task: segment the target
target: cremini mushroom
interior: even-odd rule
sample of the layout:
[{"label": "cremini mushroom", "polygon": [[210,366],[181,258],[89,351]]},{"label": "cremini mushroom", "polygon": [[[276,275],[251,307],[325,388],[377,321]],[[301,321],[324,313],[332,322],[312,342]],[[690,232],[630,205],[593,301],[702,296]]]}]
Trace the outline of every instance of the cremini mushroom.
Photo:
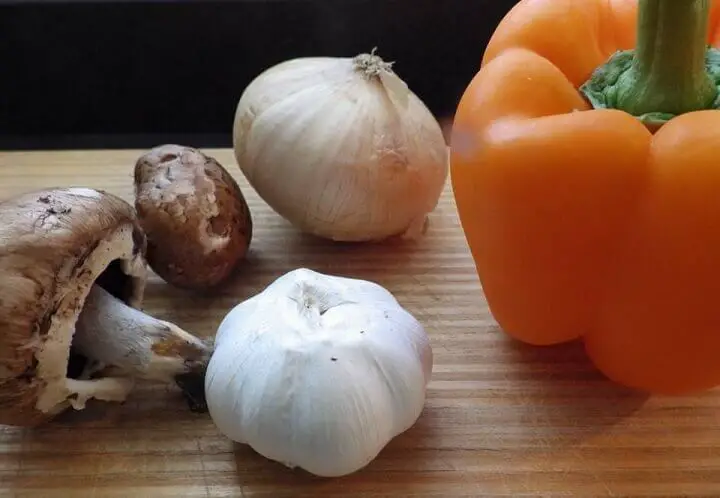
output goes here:
[{"label": "cremini mushroom", "polygon": [[80,410],[90,398],[111,401],[123,401],[133,388],[136,378],[172,382],[195,373],[202,377],[211,349],[208,345],[174,325],[148,316],[137,310],[143,298],[147,272],[144,257],[146,239],[131,205],[112,194],[85,188],[66,188],[26,193],[0,203],[0,425],[34,426],[49,420],[71,406]]},{"label": "cremini mushroom", "polygon": [[177,287],[198,290],[214,287],[224,283],[245,257],[252,239],[252,220],[248,205],[237,183],[218,161],[195,148],[171,144],[154,147],[137,160],[134,173],[135,187],[135,205],[140,222],[148,238],[147,260],[150,267],[165,281]]}]

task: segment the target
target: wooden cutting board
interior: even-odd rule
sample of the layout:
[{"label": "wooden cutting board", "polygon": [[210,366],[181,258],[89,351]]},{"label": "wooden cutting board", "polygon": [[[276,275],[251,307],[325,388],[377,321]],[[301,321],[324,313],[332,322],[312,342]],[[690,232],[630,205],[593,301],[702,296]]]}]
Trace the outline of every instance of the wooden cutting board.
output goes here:
[{"label": "wooden cutting board", "polygon": [[[344,479],[317,479],[266,460],[246,447],[237,446],[219,435],[207,415],[189,413],[177,390],[143,386],[123,406],[95,403],[83,412],[69,413],[43,428],[28,430],[0,426],[0,497],[82,498],[89,497],[375,497],[601,497],[671,497],[690,496],[720,497],[720,395],[717,391],[686,398],[648,398],[609,383],[592,368],[579,345],[548,348],[525,347],[506,338],[490,316],[458,222],[450,189],[446,190],[425,238],[417,243],[354,246],[334,245],[299,234],[273,212],[249,189],[228,150],[209,150],[241,181],[256,224],[249,258],[233,283],[213,297],[195,295],[170,287],[153,275],[147,289],[145,311],[202,335],[213,334],[222,317],[235,304],[259,291],[284,272],[299,267],[374,280],[388,288],[426,326],[434,345],[435,367],[424,414],[413,428],[393,441],[369,467]],[[132,201],[132,165],[142,151],[0,153],[0,198],[43,187],[79,185],[106,189]]]}]

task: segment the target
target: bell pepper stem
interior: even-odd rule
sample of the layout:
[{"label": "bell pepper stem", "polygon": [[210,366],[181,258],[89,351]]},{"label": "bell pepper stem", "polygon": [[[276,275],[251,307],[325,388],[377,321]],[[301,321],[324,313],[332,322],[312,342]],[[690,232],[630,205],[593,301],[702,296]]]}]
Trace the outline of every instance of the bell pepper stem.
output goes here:
[{"label": "bell pepper stem", "polygon": [[650,125],[659,126],[673,117],[688,112],[717,108],[718,102],[720,75],[720,51],[708,46],[709,0],[638,0],[637,43],[635,49],[615,53],[606,63],[598,68],[580,90],[595,108],[611,108],[625,111]]}]

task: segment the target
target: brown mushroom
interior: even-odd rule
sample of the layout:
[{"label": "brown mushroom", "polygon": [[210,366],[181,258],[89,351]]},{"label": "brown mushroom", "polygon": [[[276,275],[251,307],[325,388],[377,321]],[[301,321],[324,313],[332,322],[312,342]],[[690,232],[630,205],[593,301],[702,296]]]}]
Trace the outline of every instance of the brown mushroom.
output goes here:
[{"label": "brown mushroom", "polygon": [[150,267],[165,281],[177,287],[198,290],[217,286],[226,281],[246,255],[252,238],[252,220],[248,205],[237,183],[218,161],[194,148],[170,144],[154,147],[138,159],[135,166],[135,206],[142,226],[148,238],[147,260]]},{"label": "brown mushroom", "polygon": [[148,316],[136,309],[142,301],[146,279],[145,253],[146,240],[131,205],[114,195],[90,189],[68,188],[27,193],[0,203],[0,361],[0,424],[34,426],[49,420],[70,406],[80,409],[89,398],[121,402],[130,393],[137,377],[171,382],[193,371],[201,375],[211,351],[206,344],[175,326]]}]

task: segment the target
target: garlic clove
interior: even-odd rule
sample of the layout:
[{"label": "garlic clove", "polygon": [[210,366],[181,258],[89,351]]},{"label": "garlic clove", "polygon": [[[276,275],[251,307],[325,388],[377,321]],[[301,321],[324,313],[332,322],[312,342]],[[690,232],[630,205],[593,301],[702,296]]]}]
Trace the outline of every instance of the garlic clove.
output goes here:
[{"label": "garlic clove", "polygon": [[232,440],[247,444],[266,457],[292,467],[300,467],[319,476],[338,476],[355,472],[373,460],[391,439],[410,428],[422,413],[433,360],[429,340],[421,324],[397,302],[390,292],[376,284],[361,280],[325,275],[306,269],[298,269],[280,277],[262,292],[235,307],[221,323],[216,339],[216,348],[208,366],[206,388],[209,412],[218,429]]}]

